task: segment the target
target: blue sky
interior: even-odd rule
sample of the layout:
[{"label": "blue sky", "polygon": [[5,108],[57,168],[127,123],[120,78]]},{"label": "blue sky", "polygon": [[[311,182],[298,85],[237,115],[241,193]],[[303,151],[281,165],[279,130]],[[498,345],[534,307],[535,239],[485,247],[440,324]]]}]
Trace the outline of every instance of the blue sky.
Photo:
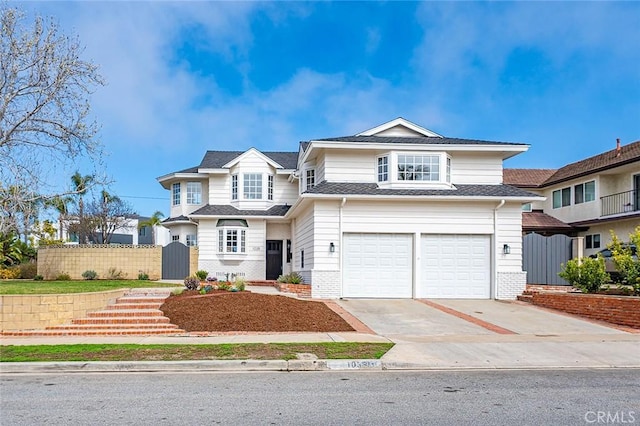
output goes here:
[{"label": "blue sky", "polygon": [[99,64],[108,85],[95,93],[92,100],[94,117],[101,123],[100,138],[109,152],[107,173],[115,180],[111,191],[128,199],[139,214],[148,215],[157,210],[169,213],[169,194],[155,181],[158,176],[199,164],[206,150],[243,150],[252,147],[267,151],[296,151],[300,140],[353,134],[401,116],[445,136],[528,143],[531,150],[506,162],[507,167],[554,168],[614,148],[617,137],[625,144],[640,139],[640,2],[195,2],[28,2],[20,4],[26,11],[56,18],[66,34],[77,34],[85,48],[85,57]]}]

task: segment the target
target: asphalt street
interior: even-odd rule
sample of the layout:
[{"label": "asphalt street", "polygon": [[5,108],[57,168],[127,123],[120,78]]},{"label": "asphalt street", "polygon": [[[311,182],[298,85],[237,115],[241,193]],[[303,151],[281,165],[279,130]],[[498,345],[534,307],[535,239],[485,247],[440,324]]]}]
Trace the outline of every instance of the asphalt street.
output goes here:
[{"label": "asphalt street", "polygon": [[291,373],[219,373],[144,373],[2,374],[0,383],[1,399],[0,423],[4,426],[47,424],[65,425],[238,424],[398,425],[432,424],[437,425],[525,425],[640,424],[640,369],[605,369],[577,370],[556,370],[444,371],[418,371]]}]

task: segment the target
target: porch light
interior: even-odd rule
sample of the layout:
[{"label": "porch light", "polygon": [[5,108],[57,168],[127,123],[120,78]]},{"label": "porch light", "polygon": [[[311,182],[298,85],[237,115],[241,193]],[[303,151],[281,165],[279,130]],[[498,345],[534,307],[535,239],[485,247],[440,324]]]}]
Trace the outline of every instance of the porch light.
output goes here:
[{"label": "porch light", "polygon": [[333,253],[335,252],[335,246],[333,242],[330,242],[329,249],[330,252]]},{"label": "porch light", "polygon": [[504,244],[503,247],[503,254],[507,255],[508,253],[509,255],[511,250],[510,247],[508,244]]}]

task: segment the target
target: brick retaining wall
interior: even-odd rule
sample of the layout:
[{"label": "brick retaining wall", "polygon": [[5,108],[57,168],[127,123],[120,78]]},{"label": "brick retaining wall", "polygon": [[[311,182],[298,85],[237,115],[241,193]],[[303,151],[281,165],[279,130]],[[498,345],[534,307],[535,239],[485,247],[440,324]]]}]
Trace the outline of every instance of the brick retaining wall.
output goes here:
[{"label": "brick retaining wall", "polygon": [[640,297],[603,295],[572,293],[541,293],[534,293],[531,300],[531,304],[559,310],[593,319],[640,329]]}]

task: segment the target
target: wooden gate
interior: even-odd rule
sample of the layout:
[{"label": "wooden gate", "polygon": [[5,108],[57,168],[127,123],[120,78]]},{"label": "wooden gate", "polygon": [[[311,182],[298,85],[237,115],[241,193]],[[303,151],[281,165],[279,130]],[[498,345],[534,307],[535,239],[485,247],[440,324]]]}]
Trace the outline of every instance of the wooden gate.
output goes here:
[{"label": "wooden gate", "polygon": [[190,253],[190,248],[178,241],[175,241],[162,248],[162,279],[182,280],[189,275]]},{"label": "wooden gate", "polygon": [[572,258],[571,242],[571,238],[565,235],[560,234],[547,237],[538,234],[533,233],[523,236],[523,268],[527,273],[527,284],[534,284],[561,285],[569,285],[569,283],[559,277],[558,274],[561,270],[561,264],[565,263]]}]

